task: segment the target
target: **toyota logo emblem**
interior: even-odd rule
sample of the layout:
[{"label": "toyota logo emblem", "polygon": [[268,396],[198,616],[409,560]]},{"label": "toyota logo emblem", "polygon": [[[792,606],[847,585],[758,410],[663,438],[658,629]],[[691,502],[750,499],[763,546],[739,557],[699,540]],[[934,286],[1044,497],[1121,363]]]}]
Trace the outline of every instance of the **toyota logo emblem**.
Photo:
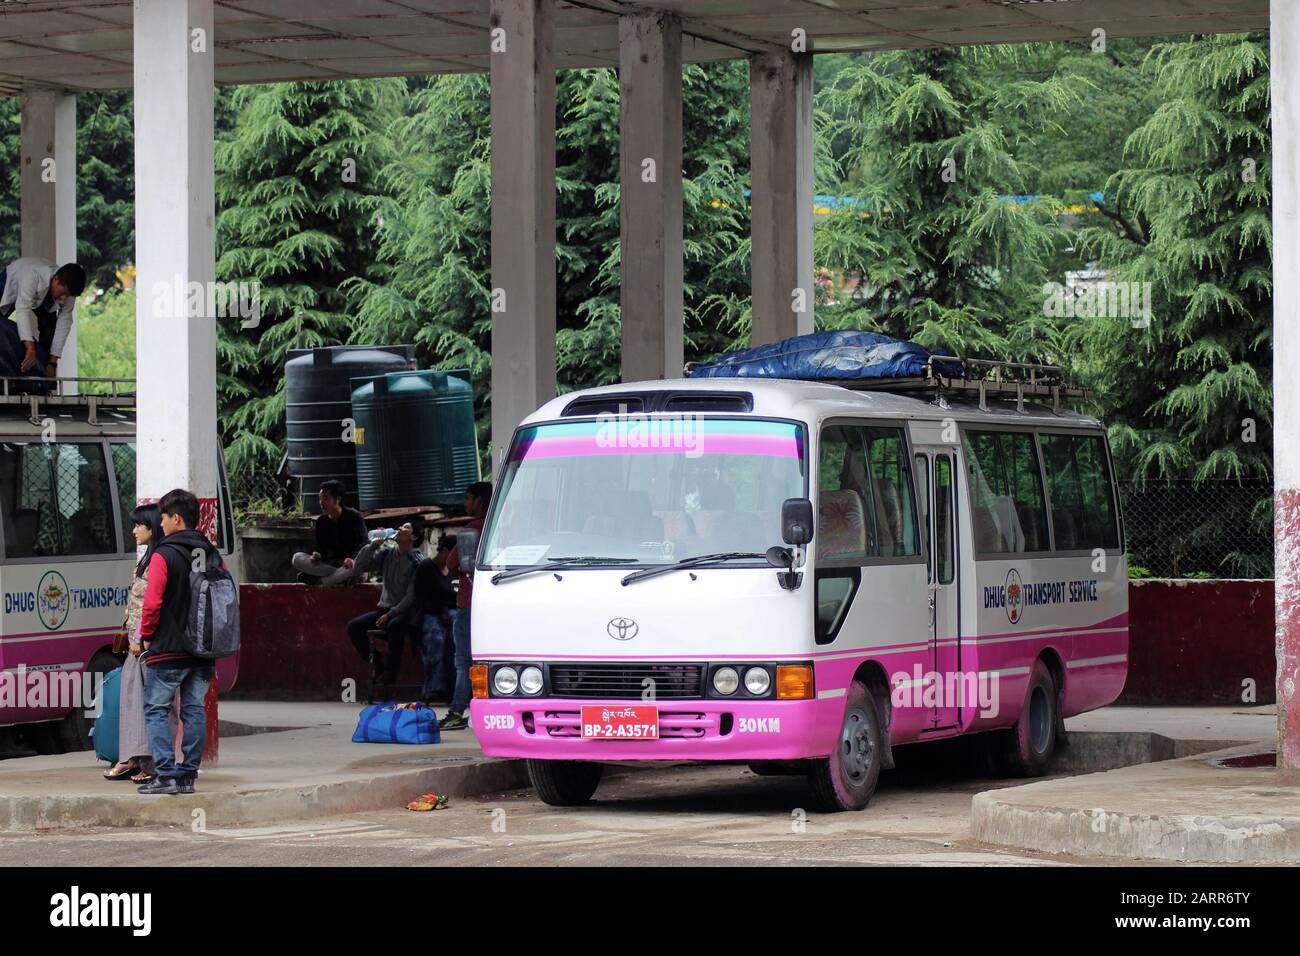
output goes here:
[{"label": "toyota logo emblem", "polygon": [[607,623],[607,632],[614,640],[625,641],[634,638],[639,631],[639,627],[635,621],[627,618],[616,618]]}]

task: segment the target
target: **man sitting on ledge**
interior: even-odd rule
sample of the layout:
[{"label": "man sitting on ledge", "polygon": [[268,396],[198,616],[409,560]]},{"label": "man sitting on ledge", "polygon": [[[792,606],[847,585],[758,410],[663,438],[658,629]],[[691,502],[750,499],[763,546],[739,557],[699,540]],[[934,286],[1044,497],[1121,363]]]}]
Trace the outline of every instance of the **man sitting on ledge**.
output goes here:
[{"label": "man sitting on ledge", "polygon": [[319,492],[320,514],[315,523],[315,551],[309,555],[303,552],[295,553],[291,561],[301,583],[331,585],[346,583],[354,576],[354,558],[367,541],[366,528],[361,514],[358,510],[344,506],[345,487],[339,480],[328,480],[321,485]]}]

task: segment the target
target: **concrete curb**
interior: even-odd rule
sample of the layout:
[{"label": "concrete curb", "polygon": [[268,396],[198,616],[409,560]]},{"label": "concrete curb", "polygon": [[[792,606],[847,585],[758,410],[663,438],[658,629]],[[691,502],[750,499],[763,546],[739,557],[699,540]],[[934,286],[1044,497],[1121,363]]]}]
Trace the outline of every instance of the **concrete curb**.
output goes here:
[{"label": "concrete curb", "polygon": [[[1300,805],[1281,780],[1264,772],[1250,778],[1241,770],[1216,770],[1205,765],[1211,758],[1256,752],[1261,745],[1251,745],[1083,776],[1046,781],[976,794],[972,799],[972,835],[978,842],[1060,854],[1205,863],[1300,863]],[[1147,801],[1185,792],[1195,793],[1185,799],[1191,809],[1210,806],[1211,812],[1142,812]],[[1247,796],[1270,802],[1265,812],[1234,811],[1233,804]]]},{"label": "concrete curb", "polygon": [[400,807],[422,793],[433,791],[456,798],[479,795],[529,786],[525,762],[484,758],[467,758],[418,770],[392,772],[359,779],[294,788],[234,788],[181,796],[146,797],[133,792],[86,796],[0,797],[0,829],[7,831],[172,825],[183,826],[244,825]]}]

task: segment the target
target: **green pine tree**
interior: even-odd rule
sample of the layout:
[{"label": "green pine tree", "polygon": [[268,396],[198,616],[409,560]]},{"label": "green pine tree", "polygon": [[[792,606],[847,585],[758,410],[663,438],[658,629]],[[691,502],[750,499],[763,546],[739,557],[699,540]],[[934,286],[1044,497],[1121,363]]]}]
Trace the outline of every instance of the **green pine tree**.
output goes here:
[{"label": "green pine tree", "polygon": [[239,88],[231,100],[237,116],[232,129],[217,145],[218,280],[260,283],[260,323],[247,329],[238,317],[218,322],[219,397],[228,468],[235,474],[274,467],[284,449],[284,364],[288,350],[341,344],[348,341],[355,321],[341,284],[370,274],[378,244],[371,221],[370,201],[383,191],[383,171],[392,157],[387,128],[399,109],[405,85],[400,79],[323,83],[294,83]]},{"label": "green pine tree", "polygon": [[865,327],[965,355],[1043,361],[1057,356],[1057,325],[1043,313],[1043,288],[1053,256],[1065,243],[1054,198],[1017,203],[1038,173],[1026,145],[1041,128],[1059,126],[1082,102],[1084,84],[1076,77],[1051,72],[1040,77],[1025,68],[1043,55],[1036,47],[986,49],[935,49],[874,54],[841,68],[825,98],[827,135],[840,149],[850,201],[817,225],[816,262],[833,273],[862,275],[862,283],[850,304],[819,302],[818,325],[824,327]]}]

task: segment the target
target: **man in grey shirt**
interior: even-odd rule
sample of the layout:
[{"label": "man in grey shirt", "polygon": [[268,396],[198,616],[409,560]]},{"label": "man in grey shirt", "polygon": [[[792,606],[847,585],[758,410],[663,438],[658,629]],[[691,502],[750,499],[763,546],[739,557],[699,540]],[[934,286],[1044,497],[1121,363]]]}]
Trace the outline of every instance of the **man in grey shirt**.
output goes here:
[{"label": "man in grey shirt", "polygon": [[382,674],[381,683],[387,686],[396,683],[415,596],[413,585],[416,570],[423,557],[419,547],[423,538],[423,528],[408,522],[399,528],[393,545],[383,541],[368,543],[356,556],[353,571],[357,575],[374,570],[381,574],[383,584],[377,609],[361,615],[348,622],[347,629],[349,638],[363,660],[368,663],[369,650],[367,632],[374,629],[385,630],[387,638],[387,651],[376,665],[376,671]]}]

